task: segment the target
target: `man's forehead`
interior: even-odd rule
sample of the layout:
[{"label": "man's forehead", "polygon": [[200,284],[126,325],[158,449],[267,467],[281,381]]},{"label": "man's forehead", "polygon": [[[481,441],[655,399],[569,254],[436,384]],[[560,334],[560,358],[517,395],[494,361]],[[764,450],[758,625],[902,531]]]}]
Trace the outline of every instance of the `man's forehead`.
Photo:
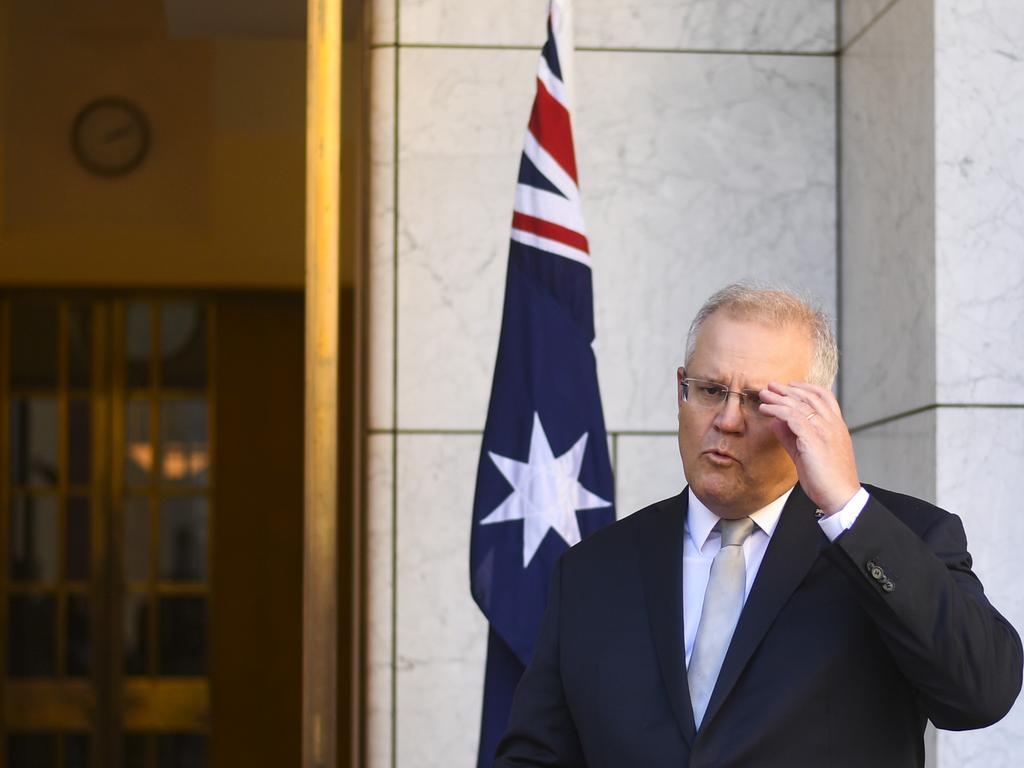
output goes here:
[{"label": "man's forehead", "polygon": [[799,321],[780,322],[751,316],[736,317],[719,311],[711,315],[698,331],[693,358],[688,365],[688,375],[709,378],[732,376],[738,373],[746,373],[755,378],[788,375],[805,376],[810,367],[813,344],[809,329]]}]

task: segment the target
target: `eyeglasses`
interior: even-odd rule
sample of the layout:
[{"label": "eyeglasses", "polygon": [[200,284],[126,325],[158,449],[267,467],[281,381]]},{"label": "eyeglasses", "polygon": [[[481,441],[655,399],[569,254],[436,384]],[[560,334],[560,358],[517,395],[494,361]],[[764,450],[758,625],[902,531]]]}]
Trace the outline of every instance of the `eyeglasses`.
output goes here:
[{"label": "eyeglasses", "polygon": [[758,390],[748,389],[738,391],[729,389],[724,385],[710,381],[692,378],[683,378],[681,384],[683,401],[704,408],[719,408],[726,403],[730,394],[738,395],[741,407],[748,416],[762,416],[759,408],[761,401]]}]

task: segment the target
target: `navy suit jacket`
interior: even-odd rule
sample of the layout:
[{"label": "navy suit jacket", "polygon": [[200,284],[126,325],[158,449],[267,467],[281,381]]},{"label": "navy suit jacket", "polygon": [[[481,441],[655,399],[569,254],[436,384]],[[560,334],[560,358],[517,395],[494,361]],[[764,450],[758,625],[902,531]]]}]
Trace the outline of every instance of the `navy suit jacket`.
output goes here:
[{"label": "navy suit jacket", "polygon": [[552,576],[547,607],[533,657],[518,687],[508,728],[494,766],[589,766],[593,768],[719,768],[759,766],[786,768],[924,766],[923,732],[928,719],[941,729],[979,728],[999,720],[1011,707],[1021,687],[1022,651],[1019,635],[988,601],[973,571],[960,518],[921,500],[868,486],[871,497],[854,526],[830,543],[814,517],[815,507],[798,485],[787,502],[743,610],[700,729],[695,729],[686,679],[682,618],[682,556],[687,493],[656,503],[600,531],[564,554]]}]

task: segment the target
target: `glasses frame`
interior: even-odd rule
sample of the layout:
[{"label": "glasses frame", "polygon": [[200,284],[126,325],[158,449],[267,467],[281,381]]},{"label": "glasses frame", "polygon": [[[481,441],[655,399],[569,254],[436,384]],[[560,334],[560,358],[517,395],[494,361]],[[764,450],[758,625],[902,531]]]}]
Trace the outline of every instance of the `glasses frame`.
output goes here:
[{"label": "glasses frame", "polygon": [[[731,390],[725,385],[715,381],[684,376],[686,371],[680,380],[681,394],[682,401],[696,406],[710,409],[715,408],[720,408],[728,402],[729,395],[734,394],[739,398],[741,410],[745,413],[752,416],[763,416],[758,407],[762,404],[759,394],[759,390],[750,389],[738,390]],[[722,393],[716,403],[706,403],[689,399],[689,388],[691,384],[698,385],[706,385],[719,388]]]}]

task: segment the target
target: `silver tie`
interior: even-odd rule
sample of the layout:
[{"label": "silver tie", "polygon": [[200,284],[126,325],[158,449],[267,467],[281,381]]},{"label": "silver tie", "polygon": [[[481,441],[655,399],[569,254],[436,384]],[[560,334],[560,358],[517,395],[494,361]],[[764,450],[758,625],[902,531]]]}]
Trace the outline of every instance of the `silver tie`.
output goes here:
[{"label": "silver tie", "polygon": [[737,520],[720,520],[718,525],[722,538],[721,548],[714,558],[704,598],[701,615],[687,672],[689,688],[695,723],[699,729],[743,606],[746,579],[743,543],[752,532],[755,524],[748,516]]}]

